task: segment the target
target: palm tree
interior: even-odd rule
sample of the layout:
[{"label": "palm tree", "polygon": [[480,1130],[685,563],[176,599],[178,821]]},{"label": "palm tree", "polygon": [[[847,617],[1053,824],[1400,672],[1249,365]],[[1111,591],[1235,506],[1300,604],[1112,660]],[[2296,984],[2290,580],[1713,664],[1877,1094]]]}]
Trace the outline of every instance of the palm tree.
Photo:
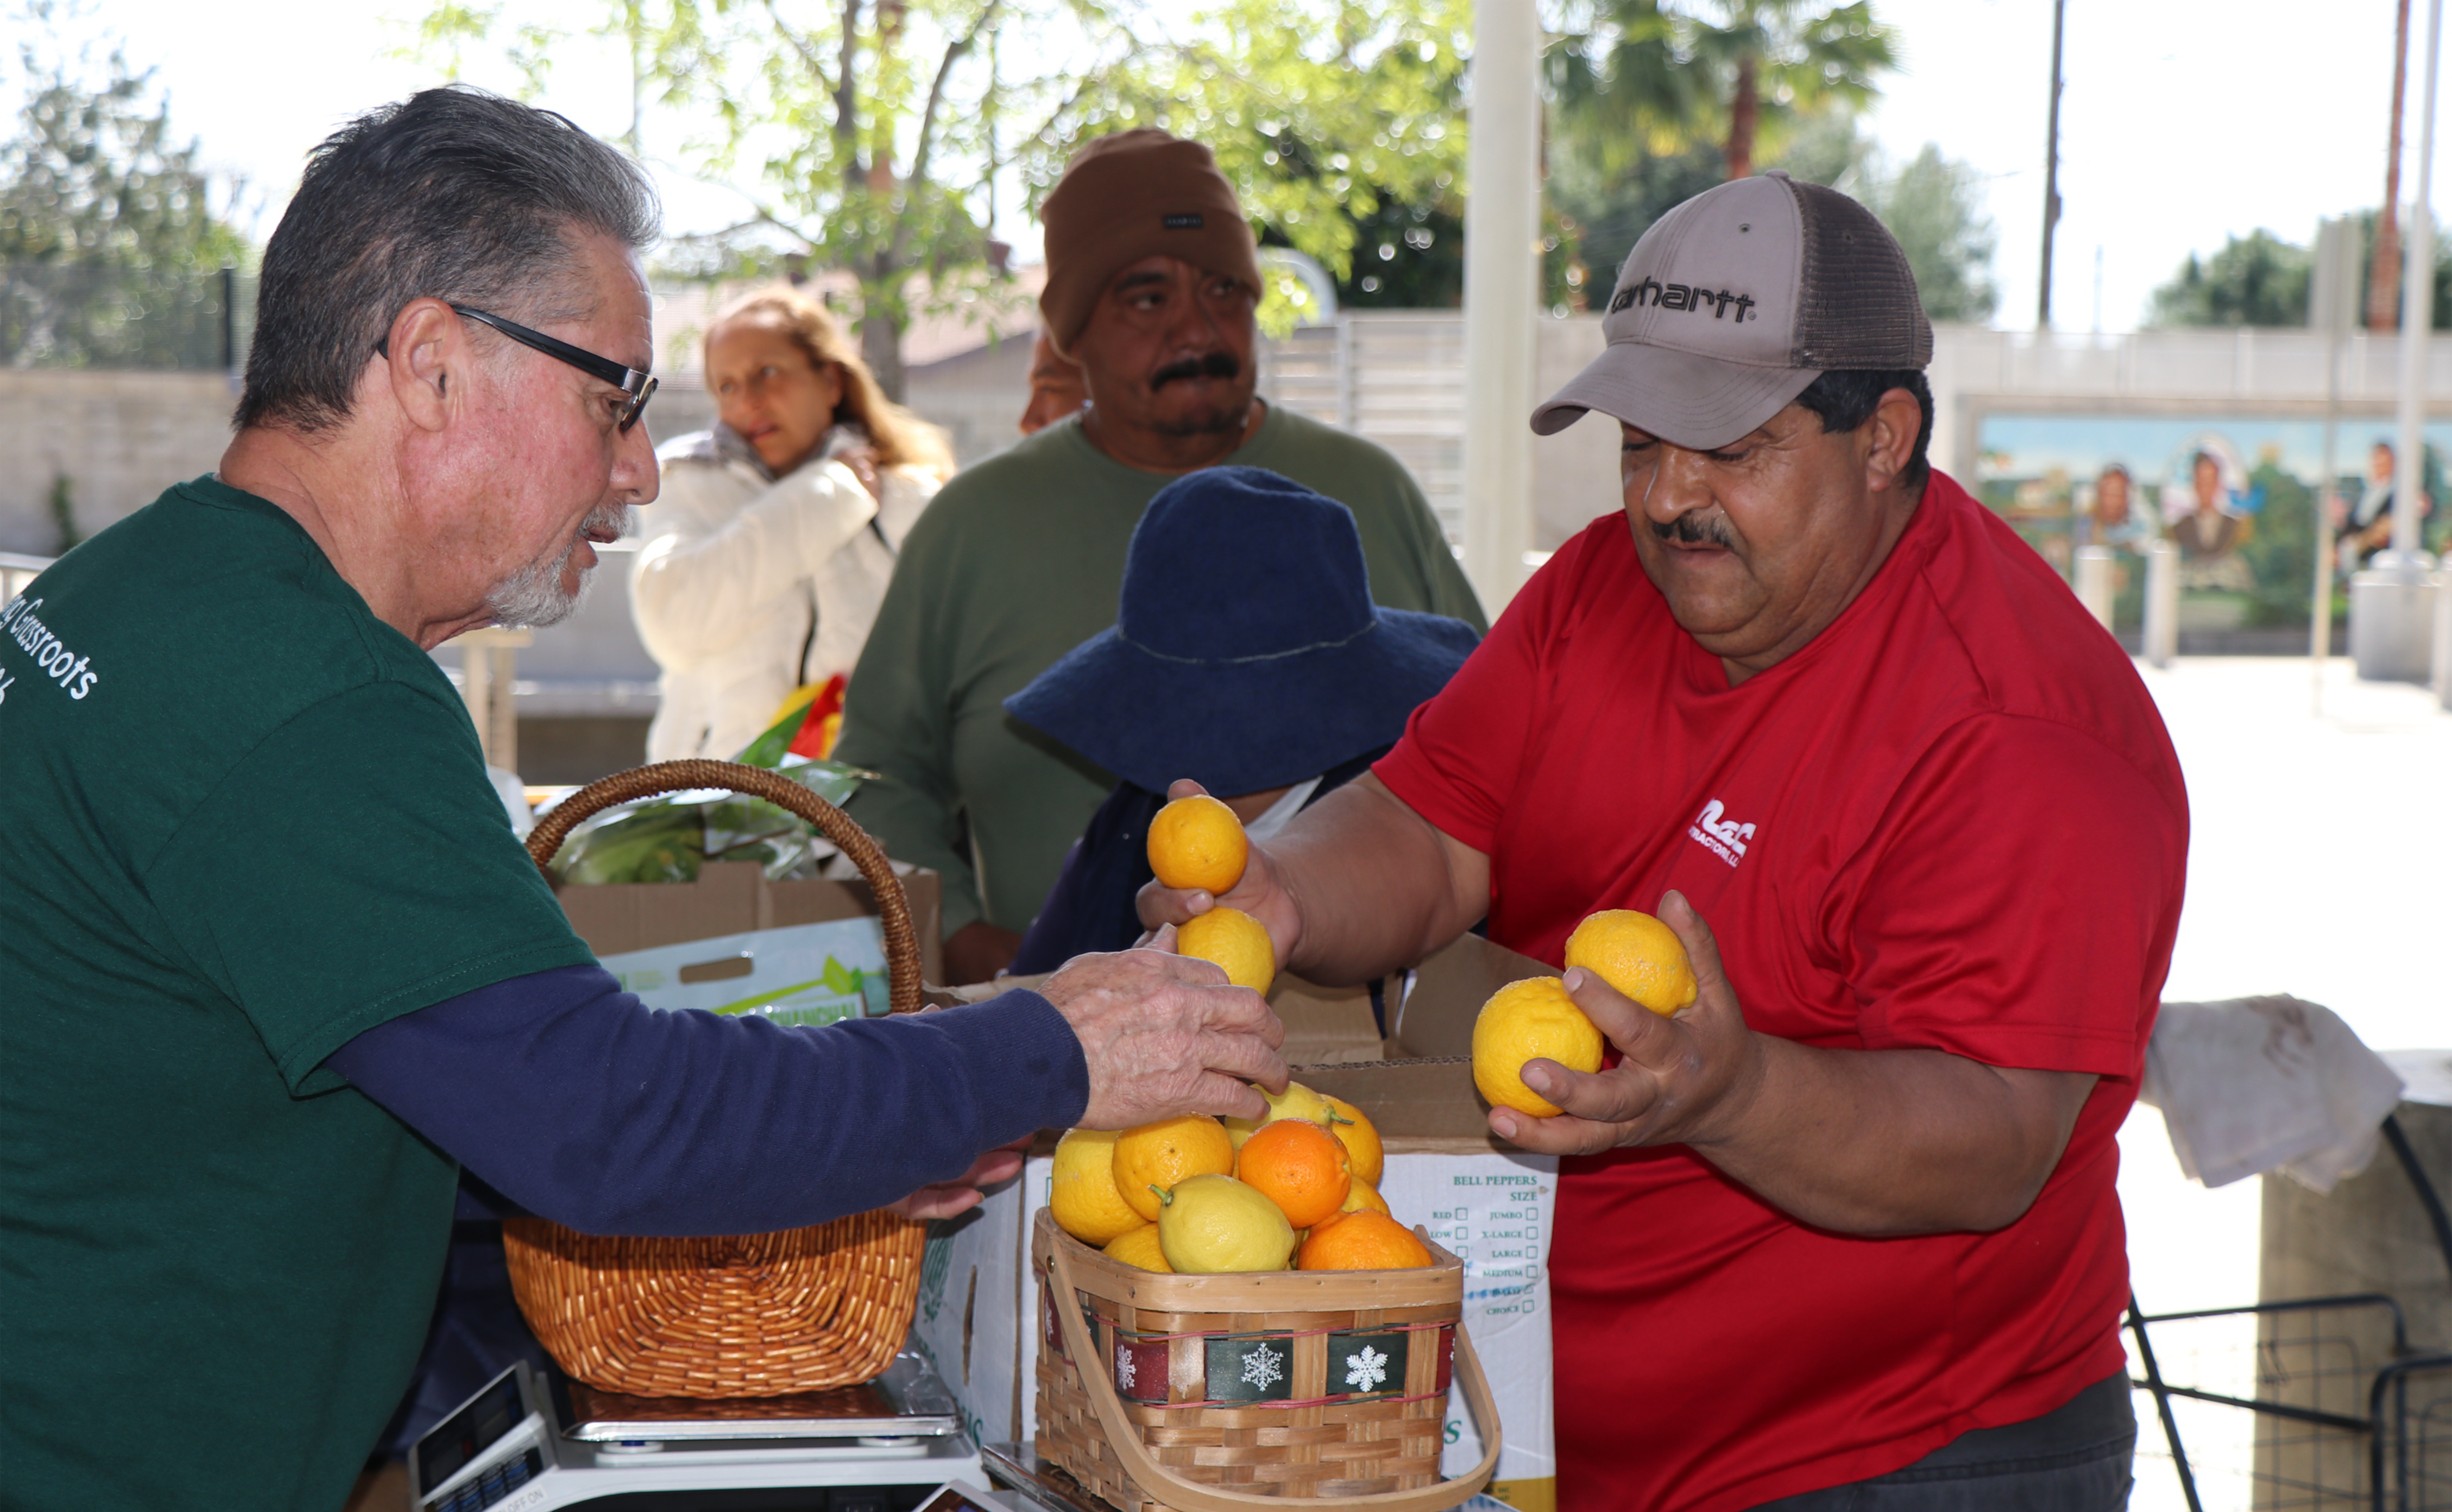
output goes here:
[{"label": "palm tree", "polygon": [[1827,107],[1862,108],[1878,94],[1878,77],[1897,68],[1896,32],[1876,19],[1870,0],[1829,7],[1818,0],[1705,0],[1689,10],[1660,0],[1589,0],[1572,8],[1567,24],[1576,28],[1552,54],[1552,79],[1561,109],[1589,130],[1617,136],[1630,149],[1658,155],[1706,138],[1720,144],[1728,179],[1750,176],[1759,146],[1795,116]]}]

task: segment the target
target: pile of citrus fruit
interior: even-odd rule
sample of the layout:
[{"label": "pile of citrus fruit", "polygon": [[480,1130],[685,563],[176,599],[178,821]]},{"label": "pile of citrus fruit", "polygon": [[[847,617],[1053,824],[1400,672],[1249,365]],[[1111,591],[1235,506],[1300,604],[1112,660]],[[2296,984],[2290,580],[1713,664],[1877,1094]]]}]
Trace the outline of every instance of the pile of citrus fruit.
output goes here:
[{"label": "pile of citrus fruit", "polygon": [[1063,1135],[1055,1153],[1050,1206],[1058,1227],[1124,1263],[1154,1271],[1194,1274],[1295,1269],[1339,1270],[1413,1268],[1432,1263],[1426,1245],[1393,1216],[1375,1189],[1385,1166],[1381,1141],[1368,1118],[1351,1104],[1294,1083],[1271,1099],[1270,1117],[1256,1123],[1192,1115],[1166,1120],[1117,1133],[1076,1128]]},{"label": "pile of citrus fruit", "polygon": [[[1476,1085],[1488,1102],[1546,1119],[1563,1110],[1522,1082],[1521,1070],[1528,1061],[1544,1057],[1587,1075],[1600,1069],[1604,1048],[1603,1035],[1568,995],[1562,978],[1542,976],[1508,984],[1492,996],[1478,1013],[1473,1038],[1473,1071]],[[1590,914],[1571,935],[1564,953],[1567,967],[1583,967],[1630,999],[1660,1016],[1671,1017],[1694,1002],[1699,989],[1688,952],[1674,932],[1655,916],[1634,910],[1615,909]]]}]

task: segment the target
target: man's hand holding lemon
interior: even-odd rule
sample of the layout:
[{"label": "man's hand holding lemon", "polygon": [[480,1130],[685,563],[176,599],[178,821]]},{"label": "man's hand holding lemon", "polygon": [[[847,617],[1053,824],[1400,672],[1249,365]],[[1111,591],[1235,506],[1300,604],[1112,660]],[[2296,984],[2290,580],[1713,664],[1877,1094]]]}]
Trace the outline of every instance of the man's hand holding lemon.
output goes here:
[{"label": "man's hand holding lemon", "polygon": [[1509,1105],[1493,1108],[1489,1124],[1499,1136],[1527,1149],[1556,1154],[1592,1154],[1617,1146],[1673,1144],[1706,1146],[1738,1127],[1764,1074],[1765,1042],[1748,1028],[1708,927],[1681,895],[1672,891],[1662,898],[1659,914],[1691,960],[1694,998],[1667,1016],[1624,995],[1594,970],[1572,965],[1564,975],[1565,993],[1619,1053],[1619,1064],[1588,1074],[1541,1056],[1523,1063],[1519,1074],[1523,1084],[1563,1111],[1539,1118]]},{"label": "man's hand holding lemon", "polygon": [[1179,927],[1218,908],[1231,908],[1247,915],[1266,930],[1274,948],[1273,969],[1286,961],[1301,930],[1299,909],[1278,882],[1276,867],[1264,846],[1248,843],[1234,813],[1193,780],[1175,781],[1167,790],[1170,803],[1151,827],[1150,851],[1157,879],[1143,887],[1139,905],[1142,922],[1154,930],[1173,925]]}]

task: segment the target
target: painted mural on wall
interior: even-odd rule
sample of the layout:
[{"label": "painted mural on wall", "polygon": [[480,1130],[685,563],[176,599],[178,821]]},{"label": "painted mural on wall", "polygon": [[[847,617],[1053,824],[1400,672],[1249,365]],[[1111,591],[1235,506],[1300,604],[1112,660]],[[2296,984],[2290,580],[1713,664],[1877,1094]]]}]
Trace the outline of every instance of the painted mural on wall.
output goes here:
[{"label": "painted mural on wall", "polygon": [[[2235,415],[2168,416],[1993,413],[1982,420],[1974,490],[2065,576],[2071,573],[2075,547],[2106,544],[2116,550],[2116,627],[2133,629],[2142,618],[2142,551],[2155,539],[2168,539],[2181,550],[2181,628],[2195,631],[2305,627],[2319,536],[2315,519],[2323,490],[2323,428],[2320,421]],[[2338,542],[2338,570],[2343,579],[2390,540],[2393,426],[2388,418],[2363,415],[2342,420],[2336,452],[2337,495],[2323,528]],[[2422,545],[2441,553],[2452,532],[2452,493],[2443,481],[2443,456],[2452,453],[2452,422],[2427,426]]]}]

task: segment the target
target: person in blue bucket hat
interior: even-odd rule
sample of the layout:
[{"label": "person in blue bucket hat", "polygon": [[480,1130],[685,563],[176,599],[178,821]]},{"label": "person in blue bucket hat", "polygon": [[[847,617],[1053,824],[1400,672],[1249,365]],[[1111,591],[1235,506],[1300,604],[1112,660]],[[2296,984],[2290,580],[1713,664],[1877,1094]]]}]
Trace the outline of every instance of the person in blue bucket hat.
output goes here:
[{"label": "person in blue bucket hat", "polygon": [[1190,473],[1155,495],[1130,540],[1116,625],[1088,639],[1003,703],[1005,709],[1120,779],[1073,848],[1010,968],[1018,975],[1052,970],[1079,953],[1126,948],[1142,933],[1134,900],[1153,874],[1145,854],[1148,827],[1173,781],[1190,777],[1232,806],[1254,837],[1265,839],[1310,803],[1360,774],[1399,737],[1413,709],[1441,689],[1477,644],[1477,631],[1457,618],[1374,606],[1356,525],[1346,506],[1268,469],[1226,466]]}]

